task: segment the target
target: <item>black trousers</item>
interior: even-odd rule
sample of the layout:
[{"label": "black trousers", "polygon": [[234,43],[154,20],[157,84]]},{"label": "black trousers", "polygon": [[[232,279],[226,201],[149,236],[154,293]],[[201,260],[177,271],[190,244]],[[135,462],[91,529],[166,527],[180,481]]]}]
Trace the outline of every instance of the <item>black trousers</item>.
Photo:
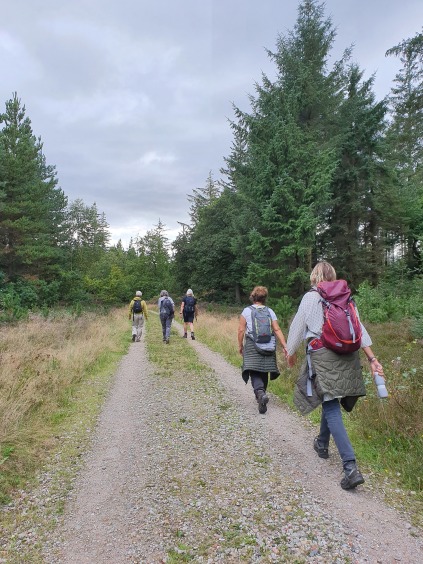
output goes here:
[{"label": "black trousers", "polygon": [[267,388],[269,379],[269,374],[267,373],[250,370],[249,373],[249,377],[255,394],[257,398],[257,392],[261,390],[266,392]]}]

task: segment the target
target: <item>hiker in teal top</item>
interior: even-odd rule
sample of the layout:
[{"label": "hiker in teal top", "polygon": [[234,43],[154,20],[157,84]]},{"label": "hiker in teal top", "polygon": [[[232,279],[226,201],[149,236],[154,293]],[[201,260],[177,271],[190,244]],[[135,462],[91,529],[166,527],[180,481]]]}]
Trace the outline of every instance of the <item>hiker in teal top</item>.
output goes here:
[{"label": "hiker in teal top", "polygon": [[141,299],[142,293],[141,291],[137,291],[135,296],[130,303],[129,308],[129,319],[132,320],[132,342],[136,341],[139,342],[142,334],[143,324],[144,326],[144,320],[148,319],[148,314],[147,307],[145,301]]}]

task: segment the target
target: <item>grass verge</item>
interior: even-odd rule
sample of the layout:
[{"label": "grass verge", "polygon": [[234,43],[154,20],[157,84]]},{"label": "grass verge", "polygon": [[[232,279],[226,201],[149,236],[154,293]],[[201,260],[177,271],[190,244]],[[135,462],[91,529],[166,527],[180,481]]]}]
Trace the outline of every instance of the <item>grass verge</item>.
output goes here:
[{"label": "grass verge", "polygon": [[[0,493],[2,504],[0,515],[0,561],[13,562],[42,562],[41,552],[42,542],[62,512],[65,499],[81,460],[118,363],[128,347],[130,333],[125,313],[120,309],[110,311],[107,316],[92,314],[74,317],[65,313],[49,319],[33,318],[28,322],[2,328],[0,385],[2,389],[0,419],[0,448],[2,455],[0,470]],[[41,503],[38,499],[38,489],[48,488],[49,496],[47,501],[43,498]]]}]

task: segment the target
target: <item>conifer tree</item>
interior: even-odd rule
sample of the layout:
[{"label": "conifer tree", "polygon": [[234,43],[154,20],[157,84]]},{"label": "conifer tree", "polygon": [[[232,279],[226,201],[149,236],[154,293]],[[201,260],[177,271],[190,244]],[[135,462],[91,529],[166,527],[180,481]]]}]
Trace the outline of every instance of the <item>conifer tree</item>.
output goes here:
[{"label": "conifer tree", "polygon": [[16,93],[6,104],[6,111],[0,115],[1,130],[0,135],[0,269],[4,271],[9,279],[24,275],[51,278],[56,271],[62,257],[61,244],[61,234],[67,200],[63,192],[57,185],[55,168],[46,164],[41,139],[34,136],[29,118],[25,116],[26,111]]},{"label": "conifer tree", "polygon": [[389,100],[392,119],[388,135],[388,144],[391,156],[391,160],[397,171],[399,183],[399,199],[403,202],[406,218],[400,249],[411,271],[421,273],[423,269],[422,247],[423,241],[423,33],[419,32],[413,37],[401,42],[387,51],[387,55],[400,57],[402,66],[395,79],[395,85],[392,89]]}]

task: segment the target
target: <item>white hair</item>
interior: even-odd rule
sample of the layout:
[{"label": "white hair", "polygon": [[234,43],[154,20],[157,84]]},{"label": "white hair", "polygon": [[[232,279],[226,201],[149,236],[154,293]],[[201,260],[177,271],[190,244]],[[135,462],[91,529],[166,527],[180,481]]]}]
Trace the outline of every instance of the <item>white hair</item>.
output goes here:
[{"label": "white hair", "polygon": [[136,296],[141,297],[142,296],[142,292],[138,290],[137,292],[136,290]]},{"label": "white hair", "polygon": [[192,289],[188,289],[186,293],[188,295],[193,295],[193,291]]}]

